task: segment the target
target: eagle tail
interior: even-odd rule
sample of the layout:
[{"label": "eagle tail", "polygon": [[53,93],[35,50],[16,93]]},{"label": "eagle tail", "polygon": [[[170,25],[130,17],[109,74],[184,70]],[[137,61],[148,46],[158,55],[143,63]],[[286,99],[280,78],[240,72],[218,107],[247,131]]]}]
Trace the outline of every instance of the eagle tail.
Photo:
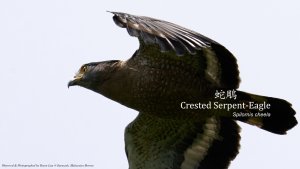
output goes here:
[{"label": "eagle tail", "polygon": [[[297,125],[297,121],[295,117],[296,113],[291,104],[285,100],[271,97],[256,95],[240,91],[237,91],[237,95],[239,102],[244,102],[249,106],[244,110],[245,114],[240,114],[238,113],[234,115],[238,120],[249,124],[257,126],[260,128],[276,134],[286,134],[287,131]],[[258,111],[260,105],[264,110]]]}]

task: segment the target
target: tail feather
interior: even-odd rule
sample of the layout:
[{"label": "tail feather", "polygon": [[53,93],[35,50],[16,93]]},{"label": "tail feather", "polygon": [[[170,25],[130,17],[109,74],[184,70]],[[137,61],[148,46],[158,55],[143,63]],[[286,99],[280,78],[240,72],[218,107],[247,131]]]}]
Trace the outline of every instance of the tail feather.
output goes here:
[{"label": "tail feather", "polygon": [[[286,134],[286,132],[292,128],[297,125],[297,121],[295,117],[296,112],[295,111],[290,103],[285,100],[277,98],[262,96],[252,94],[239,91],[238,90],[237,96],[238,94],[239,101],[246,102],[251,102],[260,104],[265,103],[266,103],[270,104],[270,108],[265,110],[259,113],[262,113],[269,114],[269,116],[256,116],[256,114],[253,115],[255,116],[249,117],[237,117],[238,120],[245,122],[249,124],[255,125],[263,129],[273,133],[280,134]],[[253,110],[248,109],[245,111],[253,112]]]}]

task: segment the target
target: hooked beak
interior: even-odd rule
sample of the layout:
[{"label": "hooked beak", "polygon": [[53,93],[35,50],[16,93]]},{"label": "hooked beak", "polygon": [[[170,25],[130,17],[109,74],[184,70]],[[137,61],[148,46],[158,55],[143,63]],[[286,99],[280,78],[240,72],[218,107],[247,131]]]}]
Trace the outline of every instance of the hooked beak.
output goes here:
[{"label": "hooked beak", "polygon": [[77,83],[78,79],[75,79],[68,82],[68,88],[71,86],[77,85]]},{"label": "hooked beak", "polygon": [[73,80],[69,81],[68,84],[68,89],[71,85],[72,86],[78,85],[78,83],[81,79],[83,75],[79,73],[75,75]]}]

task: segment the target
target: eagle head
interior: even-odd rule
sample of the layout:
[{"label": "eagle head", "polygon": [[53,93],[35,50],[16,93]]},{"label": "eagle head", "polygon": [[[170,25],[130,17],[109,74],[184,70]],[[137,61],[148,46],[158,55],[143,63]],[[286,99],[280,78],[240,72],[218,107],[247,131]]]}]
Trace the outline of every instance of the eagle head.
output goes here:
[{"label": "eagle head", "polygon": [[108,61],[98,62],[93,62],[82,65],[78,72],[75,75],[73,80],[69,81],[68,85],[68,89],[71,86],[79,86],[98,92],[99,88],[101,88],[101,85],[110,78],[115,71],[116,70],[116,66],[119,61],[117,60],[112,60]]}]

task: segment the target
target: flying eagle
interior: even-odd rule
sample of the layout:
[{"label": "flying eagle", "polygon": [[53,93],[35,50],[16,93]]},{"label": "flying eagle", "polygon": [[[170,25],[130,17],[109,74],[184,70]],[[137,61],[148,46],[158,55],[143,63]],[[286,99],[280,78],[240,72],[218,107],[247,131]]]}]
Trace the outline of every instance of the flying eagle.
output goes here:
[{"label": "flying eagle", "polygon": [[[122,28],[126,28],[130,35],[138,38],[140,46],[127,61],[114,60],[88,63],[83,65],[68,86],[77,85],[89,89],[121,104],[140,112],[135,120],[128,125],[125,130],[125,149],[129,164],[129,169],[226,169],[239,152],[240,130],[236,120],[247,123],[276,134],[284,134],[296,125],[295,112],[292,108],[290,103],[282,99],[256,95],[237,90],[240,80],[237,62],[232,53],[219,43],[198,33],[175,24],[165,21],[143,16],[139,16],[116,12],[112,12],[115,24]],[[225,99],[220,97],[220,92],[235,91],[236,98],[228,98],[225,92]],[[255,111],[268,116],[255,116]],[[263,105],[263,111],[257,109]]]}]

